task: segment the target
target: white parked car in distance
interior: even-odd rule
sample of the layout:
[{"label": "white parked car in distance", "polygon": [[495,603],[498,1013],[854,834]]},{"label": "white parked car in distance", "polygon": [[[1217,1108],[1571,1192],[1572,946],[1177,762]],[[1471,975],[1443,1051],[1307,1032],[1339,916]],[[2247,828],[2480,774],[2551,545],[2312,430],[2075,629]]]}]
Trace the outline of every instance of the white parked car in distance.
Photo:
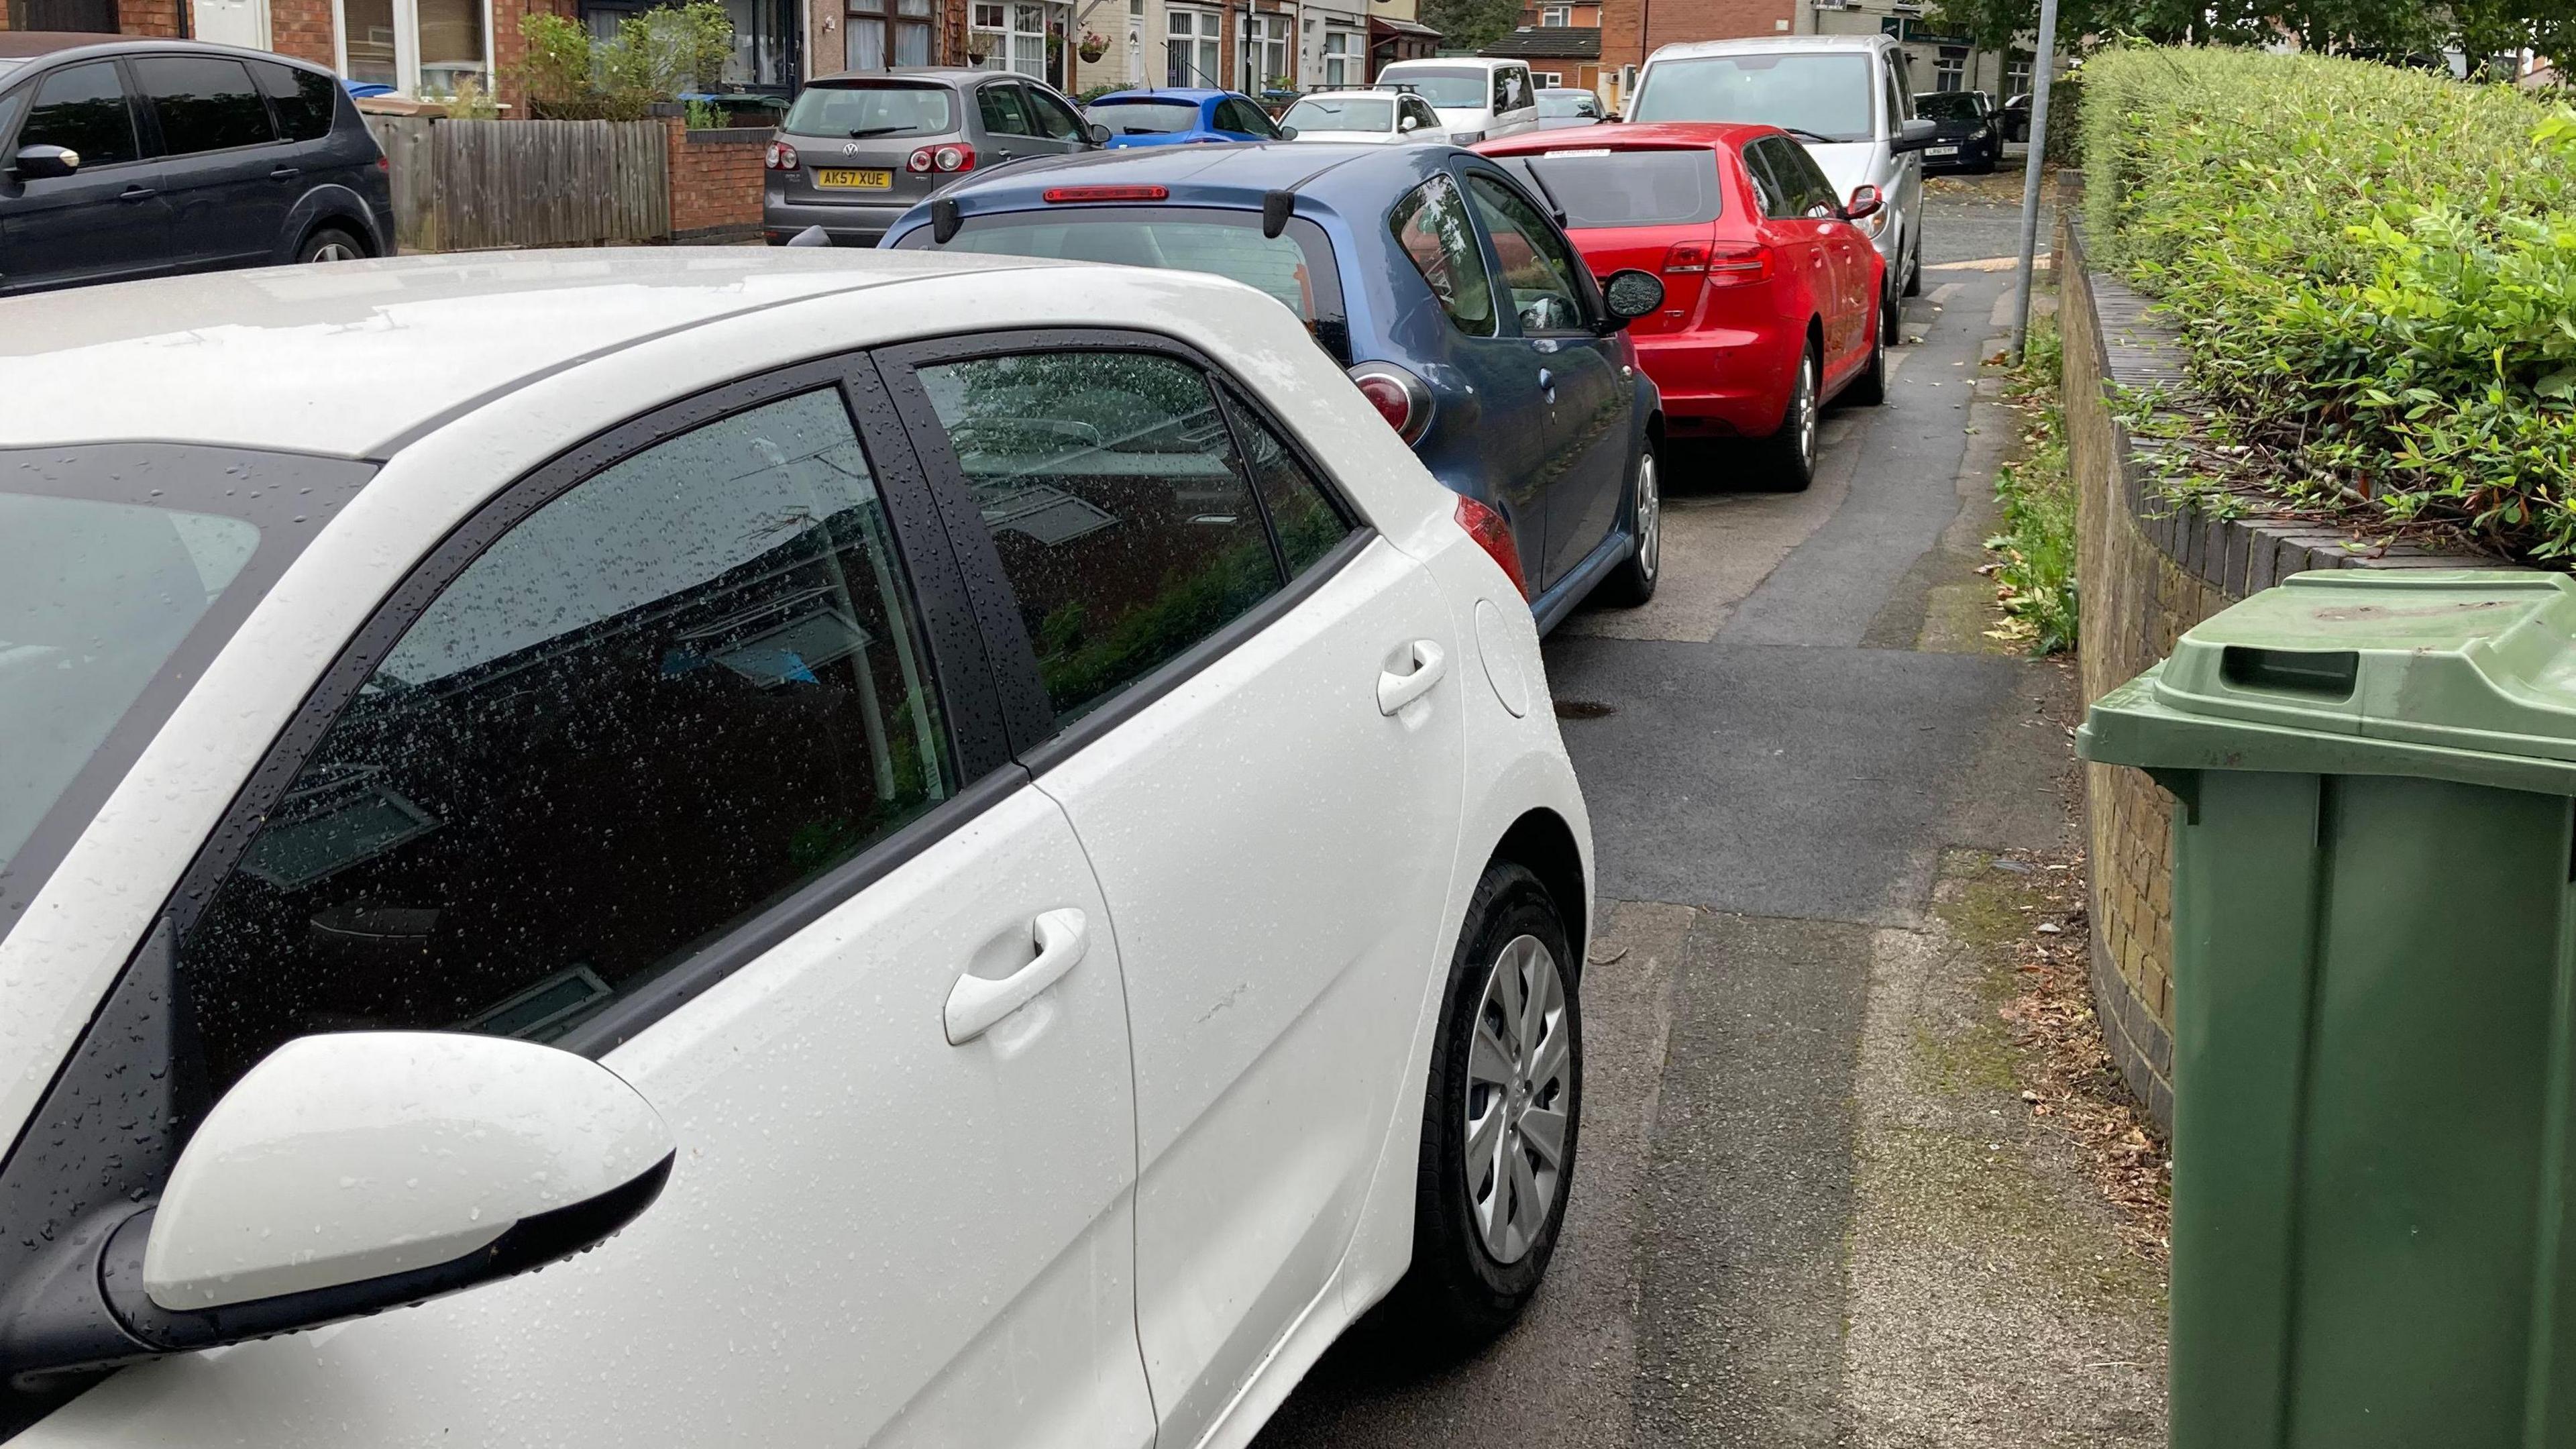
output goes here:
[{"label": "white parked car in distance", "polygon": [[1419,94],[1435,108],[1453,144],[1464,145],[1539,128],[1538,93],[1527,65],[1524,61],[1459,57],[1391,62],[1380,70],[1373,89]]},{"label": "white parked car in distance", "polygon": [[1281,125],[1299,141],[1393,145],[1448,142],[1451,136],[1436,110],[1417,94],[1369,90],[1315,92],[1300,98],[1281,118]]},{"label": "white parked car in distance", "polygon": [[1914,116],[1910,64],[1905,49],[1890,35],[1807,35],[1753,37],[1667,44],[1650,54],[1626,103],[1625,119],[1634,122],[1744,122],[1778,126],[1800,142],[1831,183],[1835,197],[1846,202],[1864,185],[1875,189],[1882,204],[1854,221],[1885,261],[1880,324],[1891,339],[1900,334],[1901,298],[1918,294],[1921,285],[1924,229],[1922,152],[1936,141],[1936,123]]},{"label": "white parked car in distance", "polygon": [[1492,1334],[1534,1293],[1556,1241],[1576,1150],[1591,846],[1525,604],[1460,510],[1284,308],[1220,278],[939,253],[659,249],[417,258],[151,282],[1,302],[0,310],[0,1093],[0,1436],[17,1445],[1242,1445],[1346,1324],[1391,1291],[1436,1334]]}]

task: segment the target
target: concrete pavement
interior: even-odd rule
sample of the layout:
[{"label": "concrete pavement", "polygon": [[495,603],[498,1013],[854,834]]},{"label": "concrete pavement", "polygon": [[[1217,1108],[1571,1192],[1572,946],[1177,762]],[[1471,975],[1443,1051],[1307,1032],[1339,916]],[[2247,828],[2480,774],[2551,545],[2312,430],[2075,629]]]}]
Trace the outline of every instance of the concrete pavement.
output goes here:
[{"label": "concrete pavement", "polygon": [[1992,992],[2002,934],[2028,928],[1986,852],[2066,850],[2072,679],[2063,667],[2006,656],[1985,637],[1991,592],[1974,570],[2008,421],[1977,396],[1977,366],[2009,289],[2016,186],[1941,185],[1926,233],[1928,267],[1886,405],[1829,412],[1819,479],[1805,494],[1769,493],[1731,450],[1684,453],[1667,460],[1666,577],[1650,607],[1578,613],[1547,644],[1556,699],[1585,704],[1563,726],[1593,813],[1603,925],[1584,983],[1588,1043],[1584,1141],[1566,1234],[1540,1300],[1506,1338],[1470,1361],[1426,1369],[1381,1325],[1367,1324],[1320,1364],[1258,1442],[1288,1446],[2161,1444],[2162,1283],[2132,1260],[2061,1147],[2022,1111],[1996,1055]]}]

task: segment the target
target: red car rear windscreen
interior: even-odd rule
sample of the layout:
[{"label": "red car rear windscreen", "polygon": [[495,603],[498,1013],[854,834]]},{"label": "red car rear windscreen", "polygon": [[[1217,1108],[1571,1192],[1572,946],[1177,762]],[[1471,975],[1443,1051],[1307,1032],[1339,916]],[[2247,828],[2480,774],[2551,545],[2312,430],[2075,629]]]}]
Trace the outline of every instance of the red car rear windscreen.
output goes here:
[{"label": "red car rear windscreen", "polygon": [[1531,189],[1562,207],[1569,228],[1697,224],[1716,220],[1722,208],[1715,153],[1704,149],[1622,150],[1579,148],[1534,155],[1495,158],[1501,164],[1536,182]]}]

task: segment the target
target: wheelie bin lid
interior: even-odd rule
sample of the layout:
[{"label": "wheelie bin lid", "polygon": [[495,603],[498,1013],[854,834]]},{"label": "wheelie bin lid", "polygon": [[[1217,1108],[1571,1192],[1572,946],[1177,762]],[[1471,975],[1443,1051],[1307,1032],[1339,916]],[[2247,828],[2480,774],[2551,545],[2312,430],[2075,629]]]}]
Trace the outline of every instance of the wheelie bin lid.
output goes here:
[{"label": "wheelie bin lid", "polygon": [[2553,574],[2499,570],[2351,571],[2305,572],[2214,615],[2183,635],[2170,658],[2097,700],[2077,736],[2078,754],[2088,761],[2163,769],[2221,769],[2418,776],[2576,796],[2576,579]]}]

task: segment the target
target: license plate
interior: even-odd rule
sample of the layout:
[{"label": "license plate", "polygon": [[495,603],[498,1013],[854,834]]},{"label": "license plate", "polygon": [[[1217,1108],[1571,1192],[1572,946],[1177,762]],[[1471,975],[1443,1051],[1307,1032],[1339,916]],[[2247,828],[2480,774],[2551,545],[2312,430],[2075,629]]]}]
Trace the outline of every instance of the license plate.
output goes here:
[{"label": "license plate", "polygon": [[887,189],[891,187],[892,171],[883,169],[819,169],[814,173],[817,186],[830,188]]},{"label": "license plate", "polygon": [[1960,148],[1956,146],[1935,146],[1927,149],[1926,155],[1935,157],[1959,155]]}]

